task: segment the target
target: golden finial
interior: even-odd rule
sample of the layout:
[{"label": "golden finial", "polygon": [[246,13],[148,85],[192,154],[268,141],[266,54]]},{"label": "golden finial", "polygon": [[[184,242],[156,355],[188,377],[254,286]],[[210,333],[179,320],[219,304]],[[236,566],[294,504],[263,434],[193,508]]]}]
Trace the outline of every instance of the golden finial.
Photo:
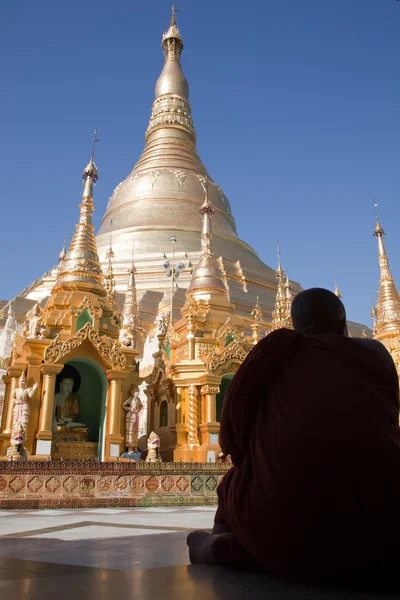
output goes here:
[{"label": "golden finial", "polygon": [[336,274],[334,274],[334,293],[340,300],[343,297],[338,287],[337,281]]},{"label": "golden finial", "polygon": [[[163,34],[162,39],[162,45],[166,58],[171,58],[173,54],[178,59],[183,48],[183,41],[177,26],[175,14],[179,12],[173,3],[171,10],[171,18],[169,27],[167,31]],[[168,43],[172,41],[172,46]]]},{"label": "golden finial", "polygon": [[175,13],[180,11],[175,7],[175,5],[173,2],[171,9],[172,13],[171,20],[171,25],[176,25]]},{"label": "golden finial", "polygon": [[259,296],[257,295],[256,299],[256,303],[251,313],[251,315],[254,321],[257,322],[261,321],[262,319],[262,311],[260,306],[259,305]]},{"label": "golden finial", "polygon": [[284,274],[284,271],[281,264],[281,254],[279,240],[276,240],[277,251],[278,257],[278,263],[277,274]]},{"label": "golden finial", "polygon": [[203,222],[201,237],[201,249],[199,262],[193,271],[190,285],[187,292],[213,292],[226,294],[227,290],[224,284],[219,270],[215,260],[212,245],[212,232],[211,219],[214,212],[214,209],[210,202],[208,195],[208,179],[204,182],[205,196],[205,200],[201,207],[200,212]]},{"label": "golden finial", "polygon": [[66,249],[68,237],[68,233],[65,233],[64,240],[63,248],[59,254],[58,259],[59,263],[61,263],[64,259],[66,255]]},{"label": "golden finial", "polygon": [[286,293],[287,291],[285,287],[284,276],[285,274],[281,262],[281,253],[278,239],[276,242],[278,255],[278,266],[276,271],[277,285],[275,305],[272,315],[272,329],[279,329],[285,327],[287,322],[287,302]]},{"label": "golden finial", "polygon": [[378,204],[374,202],[374,208],[376,221],[376,225],[373,234],[376,237],[381,237],[384,235],[386,235],[384,230],[382,226],[380,225],[378,216],[378,212],[377,210]]},{"label": "golden finial", "polygon": [[92,146],[91,159],[94,160],[95,152],[95,144],[99,142],[100,141],[97,137],[97,131],[96,127],[93,131],[93,137]]}]

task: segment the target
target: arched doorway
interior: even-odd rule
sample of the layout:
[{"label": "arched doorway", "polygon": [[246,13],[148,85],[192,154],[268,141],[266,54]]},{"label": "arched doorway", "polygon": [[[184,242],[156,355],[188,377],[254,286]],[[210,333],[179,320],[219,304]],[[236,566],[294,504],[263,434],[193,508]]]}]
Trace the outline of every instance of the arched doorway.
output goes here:
[{"label": "arched doorway", "polygon": [[220,390],[216,397],[216,416],[218,423],[220,420],[221,413],[224,400],[225,394],[234,375],[235,374],[225,374],[222,378],[220,385]]},{"label": "arched doorway", "polygon": [[77,380],[74,391],[79,397],[79,413],[76,420],[81,423],[85,424],[89,429],[89,441],[98,443],[98,460],[104,460],[105,418],[106,402],[108,382],[104,372],[98,364],[92,360],[85,358],[78,358],[67,362],[63,370],[57,377],[57,384],[63,377],[63,372],[68,377],[74,377],[74,371],[78,373]]}]

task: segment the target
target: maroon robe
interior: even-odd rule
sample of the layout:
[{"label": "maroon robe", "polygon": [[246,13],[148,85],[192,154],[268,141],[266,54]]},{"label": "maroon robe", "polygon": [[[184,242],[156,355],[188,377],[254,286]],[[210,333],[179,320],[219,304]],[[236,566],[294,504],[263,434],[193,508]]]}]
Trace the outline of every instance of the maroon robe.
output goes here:
[{"label": "maroon robe", "polygon": [[400,558],[400,474],[399,385],[394,365],[385,362],[373,351],[354,340],[338,335],[303,336],[293,331],[283,329],[272,333],[258,343],[241,366],[230,384],[222,411],[220,441],[223,452],[232,456],[234,466],[223,480],[218,491],[220,501],[215,522],[225,525],[233,535],[214,544],[214,554],[218,562],[245,567],[259,567],[298,581],[310,583],[351,581],[365,578],[378,579],[393,573]]}]

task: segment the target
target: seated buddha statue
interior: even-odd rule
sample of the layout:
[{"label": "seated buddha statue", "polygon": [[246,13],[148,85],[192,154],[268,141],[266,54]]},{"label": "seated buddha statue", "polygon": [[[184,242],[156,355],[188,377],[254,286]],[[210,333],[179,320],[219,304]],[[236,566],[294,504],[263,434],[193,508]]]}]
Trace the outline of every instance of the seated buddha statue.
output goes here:
[{"label": "seated buddha statue", "polygon": [[60,438],[87,440],[89,429],[82,423],[76,422],[79,412],[79,396],[73,392],[74,382],[74,378],[63,378],[60,383],[60,388],[59,392],[55,394],[55,411],[53,423],[53,431],[57,433],[57,437]]}]

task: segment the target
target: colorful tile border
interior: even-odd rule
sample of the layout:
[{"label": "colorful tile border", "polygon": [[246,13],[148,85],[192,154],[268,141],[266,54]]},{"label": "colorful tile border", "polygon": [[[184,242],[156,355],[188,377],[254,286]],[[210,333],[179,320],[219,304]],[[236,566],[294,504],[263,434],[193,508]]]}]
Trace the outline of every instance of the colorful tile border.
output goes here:
[{"label": "colorful tile border", "polygon": [[216,489],[220,481],[232,465],[227,464],[207,463],[163,463],[159,464],[139,463],[111,463],[67,461],[61,463],[56,461],[42,462],[0,462],[0,509],[71,508],[150,506],[180,506],[213,505],[217,503]]}]

